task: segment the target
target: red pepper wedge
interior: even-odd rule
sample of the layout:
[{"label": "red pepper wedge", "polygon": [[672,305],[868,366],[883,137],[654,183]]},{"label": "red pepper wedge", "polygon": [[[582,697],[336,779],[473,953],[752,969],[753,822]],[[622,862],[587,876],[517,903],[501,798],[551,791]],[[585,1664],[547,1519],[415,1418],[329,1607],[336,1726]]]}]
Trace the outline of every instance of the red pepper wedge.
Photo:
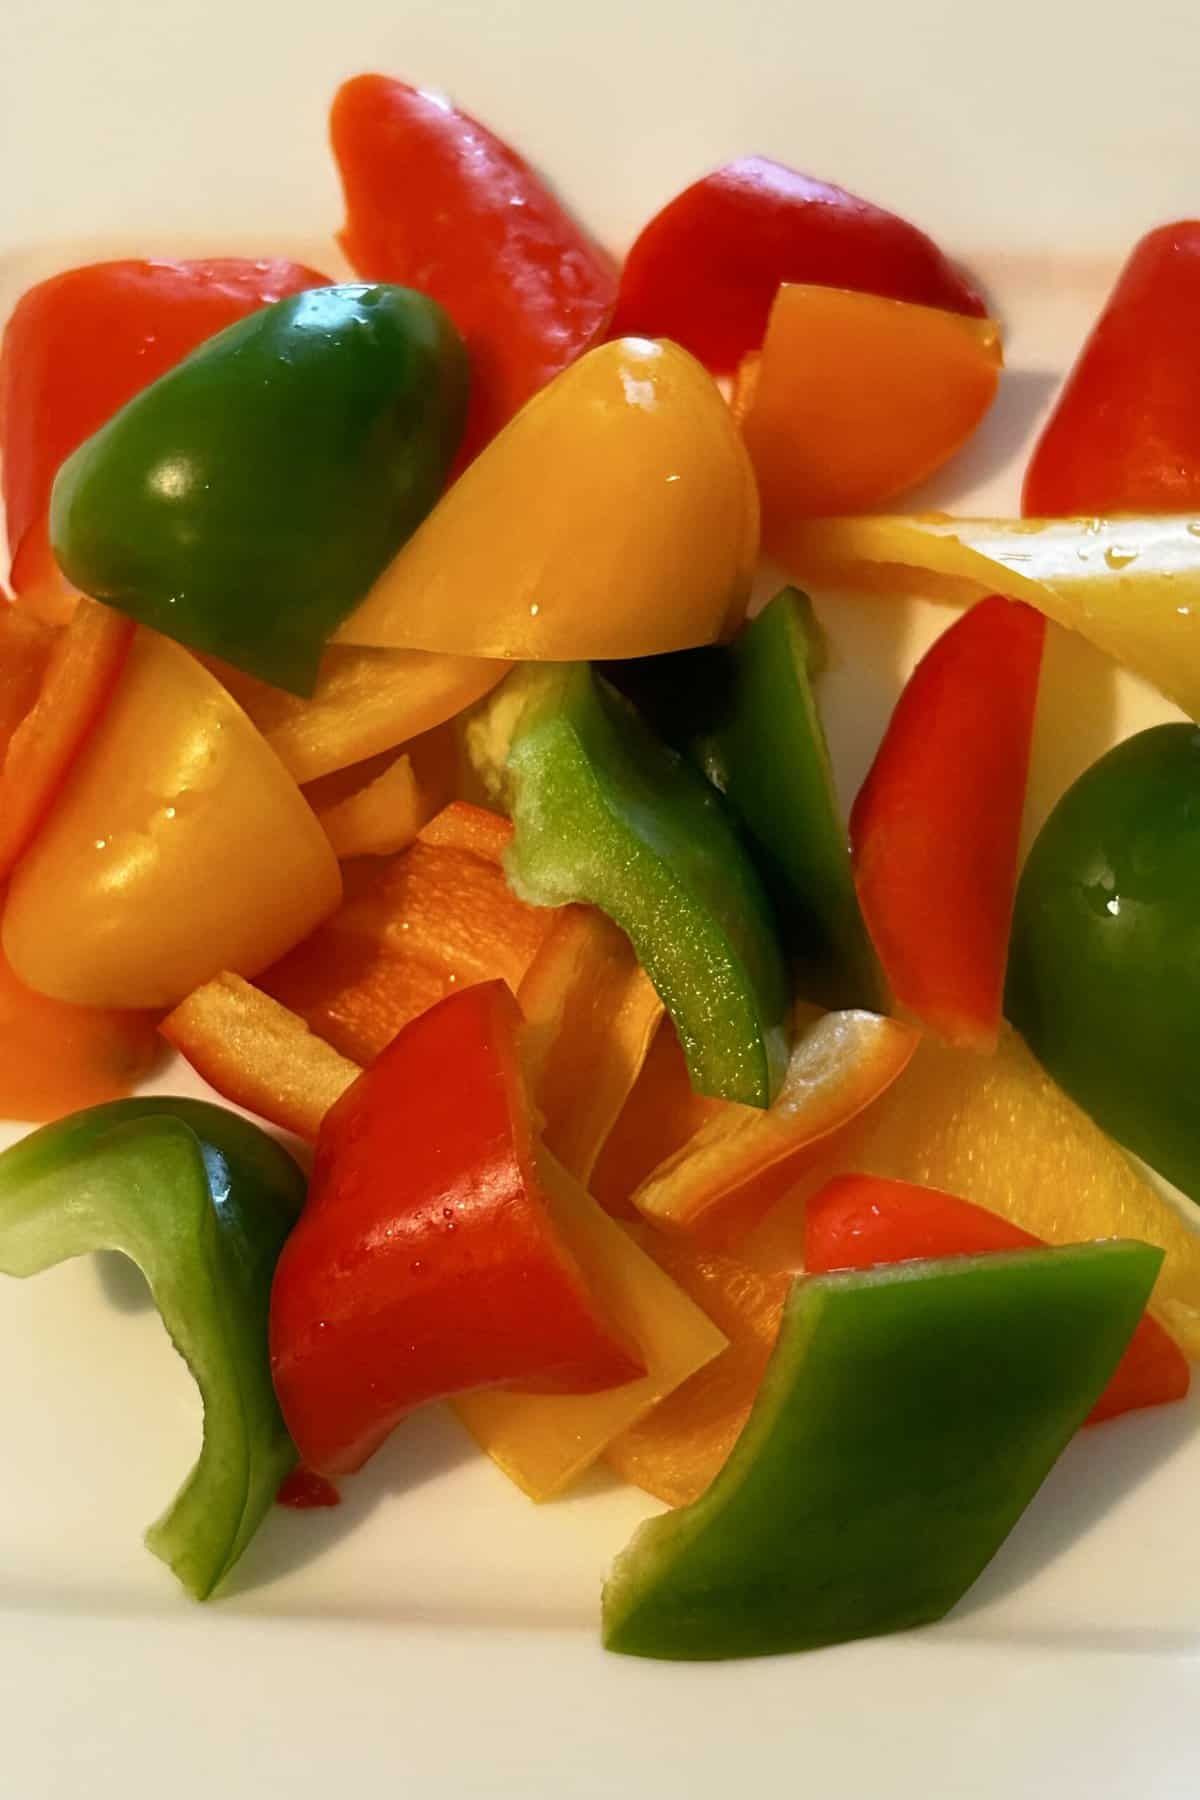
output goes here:
[{"label": "red pepper wedge", "polygon": [[1023,510],[1033,516],[1196,510],[1200,501],[1200,220],[1187,220],[1163,225],[1136,244],[1069,375],[1029,462],[1023,493]]},{"label": "red pepper wedge", "polygon": [[536,1169],[534,1135],[519,1057],[520,1011],[505,984],[497,979],[453,994],[406,1027],[330,1110],[321,1127],[307,1206],[281,1257],[272,1294],[270,1333],[273,1376],[285,1419],[305,1465],[328,1477],[358,1469],[406,1413],[426,1402],[481,1387],[510,1386],[538,1392],[592,1392],[636,1378],[646,1371],[601,1317],[580,1269],[552,1229]]},{"label": "red pepper wedge", "polygon": [[355,270],[368,279],[402,283],[429,294],[447,309],[467,344],[471,365],[471,403],[460,463],[478,451],[536,391],[605,335],[617,286],[615,264],[572,218],[529,165],[503,139],[444,99],[380,74],[363,74],[344,83],[334,99],[329,130],[344,189],[347,218],[339,240]]},{"label": "red pepper wedge", "polygon": [[13,585],[19,592],[48,578],[51,568],[44,524],[53,478],[64,459],[132,397],[171,368],[207,338],[256,309],[304,289],[328,284],[328,277],[290,261],[235,258],[199,261],[121,260],[77,267],[35,285],[19,299],[5,330],[0,356],[0,459]]},{"label": "red pepper wedge", "polygon": [[[980,1206],[938,1190],[896,1180],[853,1174],[834,1178],[809,1200],[805,1215],[804,1267],[812,1274],[913,1260],[1015,1250],[1041,1245],[1043,1240]],[[1129,1410],[1175,1401],[1188,1393],[1191,1372],[1182,1351],[1157,1320],[1146,1314],[1140,1321],[1110,1382],[1085,1422],[1094,1424]]]},{"label": "red pepper wedge", "polygon": [[900,217],[842,189],[762,156],[751,156],[729,163],[684,189],[645,225],[625,260],[612,328],[613,335],[668,336],[684,346],[716,373],[731,373],[745,354],[758,349],[764,339],[770,307],[781,283],[801,283],[855,290],[981,317],[987,305],[926,234]]},{"label": "red pepper wedge", "polygon": [[851,810],[850,833],[857,888],[864,918],[897,1001],[929,1029],[953,1045],[987,1052],[994,1048],[1000,1021],[1022,816],[1045,627],[1044,617],[1022,603],[991,597],[976,604],[939,638],[915,669],[895,708],[879,751]]}]

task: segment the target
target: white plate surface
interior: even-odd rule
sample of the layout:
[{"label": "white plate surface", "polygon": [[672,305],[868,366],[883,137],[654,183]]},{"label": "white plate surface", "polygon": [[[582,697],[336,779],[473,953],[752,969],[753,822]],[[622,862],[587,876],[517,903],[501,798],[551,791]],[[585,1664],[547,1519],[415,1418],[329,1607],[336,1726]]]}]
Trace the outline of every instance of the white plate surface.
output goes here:
[{"label": "white plate surface", "polygon": [[[536,1510],[475,1453],[448,1416],[433,1413],[402,1430],[331,1515],[273,1514],[219,1605],[191,1607],[138,1540],[194,1456],[198,1408],[186,1375],[120,1264],[77,1264],[0,1294],[0,1421],[7,1467],[0,1488],[0,1792],[17,1800],[86,1795],[194,1797],[389,1792],[413,1796],[620,1796],[705,1799],[753,1782],[829,1796],[1195,1795],[1200,1781],[1200,1559],[1196,1547],[1200,1403],[1115,1423],[1075,1444],[1003,1551],[952,1620],[934,1630],[798,1659],[691,1669],[607,1659],[597,1646],[598,1589],[606,1564],[652,1504],[597,1477],[572,1499]],[[938,0],[838,7],[831,18],[769,0],[616,0],[588,14],[557,1],[364,0],[344,14],[280,0],[6,2],[0,81],[0,314],[30,279],[98,253],[210,249],[300,253],[335,272],[336,185],[323,142],[325,106],[341,76],[373,66],[446,88],[517,139],[616,247],[674,187],[725,156],[761,148],[906,210],[972,263],[1009,328],[1003,402],[960,464],[928,489],[930,505],[1012,508],[1029,437],[1132,238],[1150,224],[1200,208],[1193,9],[1152,0],[1120,32],[1095,6],[1011,4],[995,16]],[[937,608],[822,596],[835,656],[822,695],[845,799],[854,794],[907,669],[950,614]],[[1032,829],[1063,785],[1114,738],[1173,711],[1078,641],[1052,637],[1028,822]],[[177,1067],[158,1088],[197,1091]]]}]

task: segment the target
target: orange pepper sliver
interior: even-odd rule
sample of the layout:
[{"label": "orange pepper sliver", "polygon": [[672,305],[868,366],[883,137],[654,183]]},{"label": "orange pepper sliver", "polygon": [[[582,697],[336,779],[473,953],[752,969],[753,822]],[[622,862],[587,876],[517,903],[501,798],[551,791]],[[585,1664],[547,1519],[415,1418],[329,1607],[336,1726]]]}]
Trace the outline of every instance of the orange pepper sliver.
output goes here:
[{"label": "orange pepper sliver", "polygon": [[76,1006],[35,993],[21,983],[0,955],[0,1117],[31,1122],[47,1121],[86,1107],[125,1097],[152,1068],[158,1046],[155,1019],[148,1013]]}]

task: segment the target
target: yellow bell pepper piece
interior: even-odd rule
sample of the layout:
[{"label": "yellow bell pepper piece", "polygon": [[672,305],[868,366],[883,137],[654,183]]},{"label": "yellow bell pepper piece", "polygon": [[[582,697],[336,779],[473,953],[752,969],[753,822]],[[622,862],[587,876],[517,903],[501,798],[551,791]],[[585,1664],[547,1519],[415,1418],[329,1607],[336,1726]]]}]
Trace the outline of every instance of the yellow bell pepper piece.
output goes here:
[{"label": "yellow bell pepper piece", "polygon": [[773,551],[797,579],[881,591],[895,590],[969,602],[993,592],[1029,602],[1057,623],[1079,633],[1128,668],[1145,677],[1192,718],[1200,719],[1200,517],[1168,516],[1046,520],[963,519],[938,516],[793,519],[781,527]]},{"label": "yellow bell pepper piece", "polygon": [[536,1501],[551,1499],[603,1454],[610,1443],[726,1348],[727,1339],[702,1310],[550,1156],[539,1156],[539,1168],[554,1224],[586,1272],[604,1314],[638,1346],[647,1374],[619,1387],[588,1395],[534,1395],[488,1389],[458,1398],[453,1408],[481,1447],[514,1483]]},{"label": "yellow bell pepper piece", "polygon": [[923,1041],[908,1067],[866,1119],[864,1135],[854,1149],[853,1168],[940,1189],[988,1208],[1050,1243],[1059,1245],[1107,1237],[1133,1238],[1161,1247],[1166,1253],[1151,1308],[1189,1356],[1200,1356],[1200,1234],[1140,1175],[1113,1142],[1052,1082],[1014,1031],[1004,1029],[995,1055],[986,1058]]},{"label": "yellow bell pepper piece", "polygon": [[340,643],[438,651],[464,656],[518,660],[581,660],[652,655],[709,643],[735,627],[744,612],[759,542],[755,479],[734,422],[713,380],[692,357],[673,343],[624,338],[601,346],[570,366],[521,411],[454,484],[336,634]]}]

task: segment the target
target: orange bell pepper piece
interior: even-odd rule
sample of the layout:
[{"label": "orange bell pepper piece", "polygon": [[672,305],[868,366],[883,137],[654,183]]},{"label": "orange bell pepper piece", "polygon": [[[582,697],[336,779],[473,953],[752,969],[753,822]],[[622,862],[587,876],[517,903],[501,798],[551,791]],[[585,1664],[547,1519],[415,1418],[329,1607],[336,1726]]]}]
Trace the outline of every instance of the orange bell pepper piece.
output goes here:
[{"label": "orange bell pepper piece", "polygon": [[436,809],[436,798],[431,804],[421,787],[410,756],[402,753],[358,789],[317,814],[336,856],[343,860],[365,855],[378,856],[395,854],[409,845]]},{"label": "orange bell pepper piece", "polygon": [[945,462],[975,429],[994,399],[1003,359],[996,322],[859,292],[814,286],[784,285],[775,300],[742,425],[762,498],[764,540],[769,546],[780,524],[796,517],[869,510],[918,483]]},{"label": "orange bell pepper piece", "polygon": [[698,1094],[692,1086],[684,1054],[670,1016],[661,1020],[641,1071],[620,1114],[599,1153],[589,1185],[593,1194],[610,1213],[619,1218],[635,1219],[639,1216],[630,1198],[653,1171],[685,1146],[707,1121],[724,1110],[724,1103]]},{"label": "orange bell pepper piece", "polygon": [[24,612],[0,594],[0,767],[14,732],[33,708],[42,685],[48,660],[56,640],[54,632],[45,624]]},{"label": "orange bell pepper piece", "polygon": [[600,1150],[636,1082],[664,1011],[662,1001],[637,960],[628,938],[604,914],[587,906],[564,907],[527,971],[517,993],[526,1021],[525,1058],[527,1073],[543,1118],[542,1141],[568,1172],[586,1184]]},{"label": "orange bell pepper piece", "polygon": [[19,981],[6,960],[0,954],[0,1117],[32,1122],[52,1120],[68,1113],[128,1095],[153,1066],[157,1048],[155,1020],[147,1013],[74,1006],[34,992]]}]

